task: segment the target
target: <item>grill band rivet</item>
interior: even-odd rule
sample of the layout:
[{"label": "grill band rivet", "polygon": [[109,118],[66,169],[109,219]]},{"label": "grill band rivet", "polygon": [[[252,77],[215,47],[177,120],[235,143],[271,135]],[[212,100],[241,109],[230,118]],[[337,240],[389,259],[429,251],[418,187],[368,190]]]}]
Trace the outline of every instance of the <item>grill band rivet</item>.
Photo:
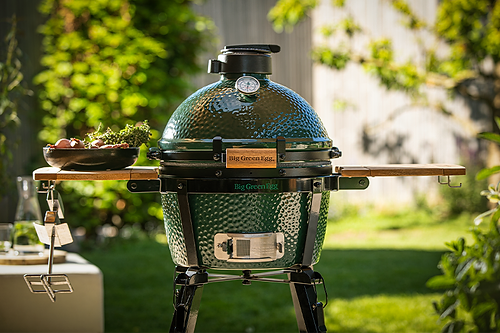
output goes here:
[{"label": "grill band rivet", "polygon": [[217,170],[215,173],[216,178],[217,177],[221,177],[222,175],[222,171],[221,170]]}]

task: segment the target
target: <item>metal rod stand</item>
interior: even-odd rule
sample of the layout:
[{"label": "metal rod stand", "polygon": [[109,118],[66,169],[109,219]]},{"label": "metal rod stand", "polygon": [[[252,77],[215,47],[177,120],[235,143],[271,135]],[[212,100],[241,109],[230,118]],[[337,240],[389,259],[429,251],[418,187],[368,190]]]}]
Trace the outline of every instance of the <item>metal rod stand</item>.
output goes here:
[{"label": "metal rod stand", "polygon": [[51,239],[49,251],[48,266],[48,273],[46,274],[52,274],[53,263],[54,255],[55,239],[56,237],[55,224],[53,224],[51,230]]},{"label": "metal rod stand", "polygon": [[[327,331],[324,321],[324,305],[317,300],[316,285],[320,283],[325,284],[322,275],[308,267],[303,267],[299,269],[289,269],[253,274],[249,270],[243,271],[243,275],[209,274],[203,269],[195,267],[188,268],[177,266],[176,271],[175,288],[174,313],[170,329],[170,333],[190,333],[194,332],[204,285],[209,283],[242,280],[243,284],[249,284],[253,281],[283,283],[289,283],[300,333],[323,333]],[[269,276],[285,274],[289,275],[287,279],[268,278]]]}]

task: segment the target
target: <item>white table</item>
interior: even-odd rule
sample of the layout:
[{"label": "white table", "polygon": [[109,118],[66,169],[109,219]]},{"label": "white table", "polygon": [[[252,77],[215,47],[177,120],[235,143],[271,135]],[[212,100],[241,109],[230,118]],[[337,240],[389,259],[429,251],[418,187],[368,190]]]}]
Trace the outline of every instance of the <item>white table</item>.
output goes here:
[{"label": "white table", "polygon": [[44,293],[36,294],[31,293],[23,278],[23,274],[47,274],[47,265],[0,265],[0,332],[87,332],[104,332],[103,276],[100,269],[75,253],[68,253],[66,257],[66,263],[54,264],[53,272],[67,275],[74,289],[74,293],[64,294],[57,294],[55,303]]}]

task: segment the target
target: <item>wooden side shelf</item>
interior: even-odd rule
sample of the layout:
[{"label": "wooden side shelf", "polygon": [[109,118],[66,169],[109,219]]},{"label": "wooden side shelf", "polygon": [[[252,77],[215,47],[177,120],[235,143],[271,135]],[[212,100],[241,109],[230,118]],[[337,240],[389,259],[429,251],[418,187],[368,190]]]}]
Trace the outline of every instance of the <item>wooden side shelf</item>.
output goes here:
[{"label": "wooden side shelf", "polygon": [[158,167],[140,166],[135,167],[128,167],[124,169],[103,171],[67,171],[52,167],[45,167],[37,169],[33,172],[33,179],[36,180],[67,181],[72,180],[93,180],[91,181],[100,180],[145,180],[158,178]]},{"label": "wooden side shelf", "polygon": [[444,176],[465,175],[466,171],[465,167],[459,165],[437,164],[394,164],[390,165],[364,166],[336,166],[335,168],[336,172],[341,174],[341,176],[348,177],[373,177],[396,176]]},{"label": "wooden side shelf", "polygon": [[[345,177],[376,177],[399,176],[448,176],[465,175],[466,171],[465,167],[459,165],[437,164],[393,164],[391,165],[361,166],[336,166],[335,171]],[[158,179],[158,167],[140,166],[117,170],[101,171],[66,171],[51,167],[45,167],[37,169],[33,172],[33,180],[39,180],[64,181],[75,180],[139,180]]]}]

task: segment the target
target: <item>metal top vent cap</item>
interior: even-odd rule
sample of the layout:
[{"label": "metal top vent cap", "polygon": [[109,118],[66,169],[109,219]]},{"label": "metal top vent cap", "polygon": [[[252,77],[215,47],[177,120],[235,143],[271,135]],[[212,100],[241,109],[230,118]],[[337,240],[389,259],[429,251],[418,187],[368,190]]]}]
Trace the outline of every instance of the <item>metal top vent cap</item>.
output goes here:
[{"label": "metal top vent cap", "polygon": [[264,74],[268,75],[272,74],[271,53],[278,53],[281,49],[279,45],[271,44],[243,44],[241,45],[232,45],[226,46],[221,50],[222,54],[219,55],[217,60],[213,59],[209,60],[208,67],[208,73],[224,74],[233,73],[241,73]]}]

